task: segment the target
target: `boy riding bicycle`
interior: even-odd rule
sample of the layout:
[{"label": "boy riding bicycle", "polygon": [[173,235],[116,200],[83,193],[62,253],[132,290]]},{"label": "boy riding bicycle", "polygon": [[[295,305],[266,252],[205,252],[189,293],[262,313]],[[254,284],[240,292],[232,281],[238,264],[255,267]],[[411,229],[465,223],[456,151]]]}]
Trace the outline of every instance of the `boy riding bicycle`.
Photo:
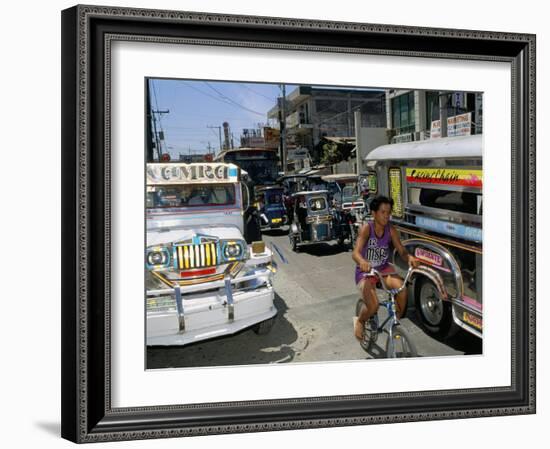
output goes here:
[{"label": "boy riding bicycle", "polygon": [[[393,200],[383,196],[377,196],[369,206],[374,219],[361,227],[352,256],[357,265],[355,273],[355,281],[366,307],[362,308],[355,324],[354,334],[357,339],[362,340],[365,322],[378,312],[379,303],[376,293],[377,276],[368,274],[373,267],[383,275],[385,284],[388,289],[396,289],[402,287],[403,279],[396,272],[393,266],[389,263],[390,249],[391,244],[396,249],[403,260],[413,267],[417,267],[419,262],[416,258],[409,254],[401,242],[398,231],[389,223]],[[396,297],[398,318],[400,318],[405,310],[407,302],[407,290],[403,289]]]}]

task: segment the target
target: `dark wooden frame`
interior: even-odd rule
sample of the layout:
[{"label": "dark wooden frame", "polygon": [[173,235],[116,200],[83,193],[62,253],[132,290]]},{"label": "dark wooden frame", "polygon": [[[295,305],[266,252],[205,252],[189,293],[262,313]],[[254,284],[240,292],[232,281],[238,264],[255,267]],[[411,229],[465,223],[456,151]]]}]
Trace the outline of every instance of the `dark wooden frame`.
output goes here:
[{"label": "dark wooden frame", "polygon": [[[62,11],[62,437],[77,442],[88,442],[169,437],[219,433],[244,432],[534,413],[535,409],[535,35],[290,19],[90,6],[77,6]],[[137,409],[115,409],[110,406],[110,118],[108,98],[110,93],[110,43],[114,40],[140,40],[146,42],[184,42],[190,39],[197,43],[249,47],[483,60],[509,62],[512,72],[512,255],[512,343],[511,386],[477,389],[271,400],[226,403],[145,407]]]}]

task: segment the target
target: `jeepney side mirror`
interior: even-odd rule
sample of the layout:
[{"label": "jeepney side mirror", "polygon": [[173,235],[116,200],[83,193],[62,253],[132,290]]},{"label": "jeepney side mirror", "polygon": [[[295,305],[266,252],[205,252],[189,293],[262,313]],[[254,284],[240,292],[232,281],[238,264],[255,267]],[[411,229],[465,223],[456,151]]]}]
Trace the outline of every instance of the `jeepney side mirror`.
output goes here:
[{"label": "jeepney side mirror", "polygon": [[[250,208],[250,192],[248,187],[245,182],[241,182],[243,198],[243,210],[246,211]],[[246,199],[246,207],[244,207],[245,201],[245,197]]]}]

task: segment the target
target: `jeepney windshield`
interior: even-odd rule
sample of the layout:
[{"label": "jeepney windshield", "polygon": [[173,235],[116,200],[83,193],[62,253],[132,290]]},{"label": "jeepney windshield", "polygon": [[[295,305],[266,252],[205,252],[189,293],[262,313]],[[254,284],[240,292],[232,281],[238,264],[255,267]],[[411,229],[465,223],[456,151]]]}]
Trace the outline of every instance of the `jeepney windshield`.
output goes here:
[{"label": "jeepney windshield", "polygon": [[324,210],[327,208],[327,204],[325,198],[323,197],[314,197],[309,199],[309,207],[311,211],[315,212]]},{"label": "jeepney windshield", "polygon": [[146,202],[147,208],[195,207],[206,206],[219,206],[235,204],[235,184],[181,184],[179,185],[156,185],[147,187],[147,198]]}]

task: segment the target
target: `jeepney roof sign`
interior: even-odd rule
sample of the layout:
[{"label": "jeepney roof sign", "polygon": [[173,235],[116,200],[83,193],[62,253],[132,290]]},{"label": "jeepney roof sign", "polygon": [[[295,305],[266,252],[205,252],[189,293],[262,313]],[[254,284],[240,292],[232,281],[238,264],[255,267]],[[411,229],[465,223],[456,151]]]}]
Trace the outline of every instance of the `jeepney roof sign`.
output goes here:
[{"label": "jeepney roof sign", "polygon": [[217,163],[148,163],[146,172],[147,180],[147,185],[166,184],[227,183],[239,182],[240,174],[239,167],[233,164]]},{"label": "jeepney roof sign", "polygon": [[451,167],[445,168],[428,168],[417,167],[413,168],[406,168],[406,174],[407,182],[423,185],[440,185],[482,188],[483,171],[475,169],[463,169]]},{"label": "jeepney roof sign", "polygon": [[429,159],[482,158],[482,135],[474,135],[472,136],[451,137],[394,144],[383,145],[370,152],[364,159],[367,162],[371,161],[394,160]]},{"label": "jeepney roof sign", "polygon": [[342,174],[338,174],[324,175],[323,174],[321,178],[325,181],[329,182],[334,181],[341,181],[350,180],[357,181],[358,177],[358,175],[357,174],[349,173],[344,173]]},{"label": "jeepney roof sign", "polygon": [[292,196],[303,195],[307,196],[316,195],[316,194],[319,195],[327,194],[329,192],[326,190],[318,190],[314,191],[300,191],[292,194]]}]

